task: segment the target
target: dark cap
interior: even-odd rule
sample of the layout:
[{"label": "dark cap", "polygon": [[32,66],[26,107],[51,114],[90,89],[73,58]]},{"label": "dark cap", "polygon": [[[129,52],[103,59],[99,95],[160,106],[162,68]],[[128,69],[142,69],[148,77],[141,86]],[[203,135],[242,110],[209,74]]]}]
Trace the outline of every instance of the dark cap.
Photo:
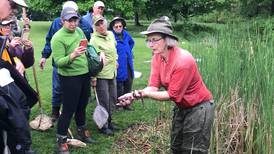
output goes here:
[{"label": "dark cap", "polygon": [[67,7],[63,9],[61,13],[61,18],[64,20],[68,20],[72,18],[73,17],[79,18],[79,16],[77,12],[74,8],[68,7]]},{"label": "dark cap", "polygon": [[148,35],[154,33],[159,33],[170,36],[171,37],[177,40],[178,40],[178,37],[174,35],[173,34],[173,29],[171,23],[167,20],[163,18],[158,18],[160,19],[157,19],[153,21],[152,22],[149,26],[146,31],[141,32],[141,34]]}]

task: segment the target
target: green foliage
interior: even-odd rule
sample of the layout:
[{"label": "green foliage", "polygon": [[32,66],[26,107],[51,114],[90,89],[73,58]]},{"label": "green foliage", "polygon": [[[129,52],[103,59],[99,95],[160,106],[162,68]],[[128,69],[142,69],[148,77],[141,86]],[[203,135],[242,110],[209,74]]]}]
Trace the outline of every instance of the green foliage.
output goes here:
[{"label": "green foliage", "polygon": [[134,15],[134,9],[133,2],[132,0],[128,1],[121,0],[118,0],[114,1],[110,1],[110,6],[113,6],[110,8],[114,10],[113,14],[116,15],[121,16],[127,18],[132,18]]},{"label": "green foliage", "polygon": [[191,17],[203,14],[208,13],[216,9],[219,4],[220,3],[216,0],[172,0],[168,1],[162,0],[152,0],[147,3],[147,11],[146,9],[147,14],[151,16],[154,15],[166,15],[171,16],[173,17],[175,22],[180,18],[178,17],[183,17],[184,19],[188,19]]},{"label": "green foliage", "polygon": [[252,17],[257,15],[261,13],[268,13],[268,15],[271,11],[271,6],[272,0],[243,0],[239,1],[241,2],[241,13],[242,15]]}]

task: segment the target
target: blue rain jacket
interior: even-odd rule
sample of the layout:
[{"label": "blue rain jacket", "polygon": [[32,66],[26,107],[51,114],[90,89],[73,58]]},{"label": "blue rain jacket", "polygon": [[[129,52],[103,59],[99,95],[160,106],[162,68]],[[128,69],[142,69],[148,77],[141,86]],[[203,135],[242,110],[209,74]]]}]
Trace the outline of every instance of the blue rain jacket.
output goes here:
[{"label": "blue rain jacket", "polygon": [[119,66],[117,70],[117,78],[116,76],[117,81],[124,81],[128,79],[128,75],[127,66],[129,66],[132,73],[132,77],[134,77],[134,72],[133,57],[133,53],[132,49],[133,49],[135,43],[131,36],[129,35],[127,31],[123,30],[122,32],[123,38],[123,40],[120,40],[119,36],[112,30],[113,33],[115,37],[117,43],[116,47],[118,56],[118,60]]}]

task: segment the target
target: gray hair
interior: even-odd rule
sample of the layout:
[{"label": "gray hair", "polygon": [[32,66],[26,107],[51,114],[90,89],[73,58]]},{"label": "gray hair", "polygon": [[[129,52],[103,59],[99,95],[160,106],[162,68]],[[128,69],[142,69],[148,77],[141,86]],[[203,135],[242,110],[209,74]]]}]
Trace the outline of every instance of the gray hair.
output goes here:
[{"label": "gray hair", "polygon": [[166,44],[168,48],[172,48],[176,46],[177,46],[178,41],[177,40],[173,38],[168,36],[169,35],[165,35],[164,39],[165,39]]}]

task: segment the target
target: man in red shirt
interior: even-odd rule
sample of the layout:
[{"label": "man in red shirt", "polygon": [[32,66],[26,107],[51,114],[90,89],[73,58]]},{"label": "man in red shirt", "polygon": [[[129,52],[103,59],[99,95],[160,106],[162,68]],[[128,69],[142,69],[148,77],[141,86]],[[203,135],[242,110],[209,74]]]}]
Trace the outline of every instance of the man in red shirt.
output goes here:
[{"label": "man in red shirt", "polygon": [[[141,97],[147,97],[158,100],[171,100],[175,102],[174,114],[172,123],[171,138],[171,147],[172,153],[208,153],[209,143],[210,145],[211,128],[213,123],[214,107],[212,95],[205,85],[198,70],[195,60],[191,54],[187,51],[177,47],[178,38],[172,34],[172,27],[169,21],[164,18],[160,18],[153,21],[148,28],[147,31],[142,32],[141,34],[147,35],[147,46],[152,50],[153,56],[151,66],[151,72],[148,86],[142,90],[135,91],[135,92],[126,94],[118,98],[119,100],[118,105],[126,105],[131,103],[132,101]],[[164,87],[165,90],[159,91],[160,87]]]}]

